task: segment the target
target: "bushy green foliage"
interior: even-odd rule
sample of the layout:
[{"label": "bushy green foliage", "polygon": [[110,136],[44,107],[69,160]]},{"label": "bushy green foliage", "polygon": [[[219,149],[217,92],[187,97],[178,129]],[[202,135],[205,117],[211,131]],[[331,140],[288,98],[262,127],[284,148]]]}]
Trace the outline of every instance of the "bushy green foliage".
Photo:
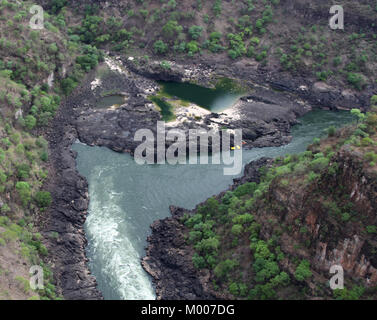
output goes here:
[{"label": "bushy green foliage", "polygon": [[221,43],[222,34],[220,32],[216,32],[216,31],[210,34],[209,40],[208,40],[204,43],[204,47],[211,51],[213,53],[217,53],[222,51],[226,49],[225,48]]},{"label": "bushy green foliage", "polygon": [[24,207],[27,207],[29,203],[31,200],[31,190],[30,186],[27,182],[23,182],[19,181],[16,185],[16,189],[19,195],[21,202]]},{"label": "bushy green foliage", "polygon": [[240,186],[234,191],[234,195],[238,197],[241,197],[245,195],[250,195],[252,196],[257,188],[257,184],[252,182],[253,183],[246,183]]},{"label": "bushy green foliage", "polygon": [[363,121],[365,118],[365,114],[362,113],[360,109],[352,109],[351,112],[351,114],[355,116],[356,117],[358,121]]},{"label": "bushy green foliage", "polygon": [[317,173],[322,171],[323,170],[328,167],[330,161],[329,159],[324,157],[321,157],[314,160],[310,163],[310,166],[313,171]]},{"label": "bushy green foliage", "polygon": [[84,55],[80,56],[76,58],[76,62],[81,66],[81,68],[87,72],[97,66],[99,62],[103,60],[103,55],[101,51],[100,51],[95,47],[88,45],[84,47]]},{"label": "bushy green foliage", "polygon": [[228,276],[231,271],[240,264],[237,261],[229,259],[222,261],[215,267],[214,272],[215,276],[220,279]]},{"label": "bushy green foliage", "polygon": [[371,226],[367,226],[366,229],[369,234],[377,234],[377,226],[373,225],[369,225]]},{"label": "bushy green foliage", "polygon": [[238,224],[234,224],[231,230],[231,231],[234,236],[240,236],[243,231],[243,226]]},{"label": "bushy green foliage", "polygon": [[359,300],[360,298],[364,293],[366,289],[360,286],[355,286],[351,289],[347,289],[347,288],[342,289],[338,289],[334,290],[334,293],[333,293],[336,300]]},{"label": "bushy green foliage", "polygon": [[189,33],[191,37],[193,40],[197,40],[202,36],[203,28],[204,27],[198,26],[191,26],[189,29]]},{"label": "bushy green foliage", "polygon": [[50,5],[51,7],[51,11],[54,15],[55,14],[59,13],[61,9],[67,5],[67,0],[52,0]]},{"label": "bushy green foliage", "polygon": [[233,59],[238,59],[236,58],[243,56],[245,53],[246,55],[246,48],[242,38],[242,35],[238,34],[229,33],[227,37],[229,42],[230,48],[228,52],[229,56]]},{"label": "bushy green foliage", "polygon": [[312,275],[312,273],[310,269],[310,265],[309,261],[305,260],[302,260],[296,269],[295,274],[295,278],[299,281],[303,281],[311,277]]},{"label": "bushy green foliage", "polygon": [[362,90],[365,85],[365,81],[363,75],[354,73],[349,72],[351,73],[348,73],[347,78],[348,82],[354,87],[358,90]]},{"label": "bushy green foliage", "polygon": [[334,137],[336,133],[336,127],[334,126],[332,126],[328,128],[327,133],[328,131],[328,136],[330,137]]},{"label": "bushy green foliage", "polygon": [[370,100],[371,105],[373,106],[377,106],[377,95],[373,95]]},{"label": "bushy green foliage", "polygon": [[77,81],[72,77],[67,77],[61,81],[61,88],[63,92],[65,95],[69,95],[75,88],[77,85]]},{"label": "bushy green foliage", "polygon": [[163,40],[159,40],[154,43],[154,50],[156,54],[165,54],[168,50],[168,46]]},{"label": "bushy green foliage", "polygon": [[164,36],[168,39],[171,39],[178,34],[183,31],[183,27],[179,25],[179,23],[175,20],[169,20],[162,28],[162,32]]},{"label": "bushy green foliage", "polygon": [[204,239],[199,242],[195,245],[195,249],[204,254],[208,254],[212,253],[217,250],[218,250],[220,243],[217,237],[209,237],[211,238]]},{"label": "bushy green foliage", "polygon": [[25,126],[28,130],[32,130],[36,125],[37,121],[35,117],[32,115],[27,115],[25,118]]},{"label": "bushy green foliage", "polygon": [[204,268],[206,266],[206,262],[204,258],[204,257],[201,256],[196,253],[193,256],[192,261],[195,268],[200,269]]},{"label": "bushy green foliage", "polygon": [[186,48],[188,52],[188,55],[191,56],[197,53],[198,51],[199,53],[199,47],[197,42],[196,41],[192,41],[188,43],[187,42]]},{"label": "bushy green foliage", "polygon": [[17,174],[18,178],[25,180],[29,178],[30,172],[31,167],[27,164],[19,164],[21,165],[17,165]]},{"label": "bushy green foliage", "polygon": [[35,196],[35,200],[37,204],[40,208],[45,208],[49,207],[52,201],[52,198],[50,192],[44,191],[38,191]]}]

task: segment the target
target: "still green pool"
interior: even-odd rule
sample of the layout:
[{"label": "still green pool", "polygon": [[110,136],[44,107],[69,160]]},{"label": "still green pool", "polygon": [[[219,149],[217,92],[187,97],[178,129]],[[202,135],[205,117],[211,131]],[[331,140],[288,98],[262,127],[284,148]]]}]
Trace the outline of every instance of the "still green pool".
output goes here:
[{"label": "still green pool", "polygon": [[242,90],[238,88],[229,80],[224,80],[215,88],[207,88],[189,83],[165,82],[159,82],[162,89],[162,93],[171,97],[175,97],[181,100],[193,103],[214,113],[219,113],[233,106],[242,94]]}]

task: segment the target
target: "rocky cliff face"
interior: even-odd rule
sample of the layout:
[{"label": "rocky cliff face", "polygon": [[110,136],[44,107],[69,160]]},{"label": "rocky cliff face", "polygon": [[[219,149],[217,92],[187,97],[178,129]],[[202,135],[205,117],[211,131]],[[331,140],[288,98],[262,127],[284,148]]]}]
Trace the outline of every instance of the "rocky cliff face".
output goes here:
[{"label": "rocky cliff face", "polygon": [[185,236],[186,231],[184,226],[179,222],[184,210],[179,208],[171,207],[172,218],[156,221],[151,227],[153,236],[148,239],[149,243],[147,256],[143,259],[142,264],[143,268],[151,275],[156,286],[156,295],[158,300],[194,300],[203,299],[210,300],[214,299],[213,293],[209,291],[207,285],[210,275],[208,271],[198,272],[194,267],[191,260],[194,251],[186,245]]},{"label": "rocky cliff face", "polygon": [[[329,245],[329,243],[318,241],[316,254],[314,259],[318,261],[319,267],[328,270],[333,265],[338,264],[342,265],[348,275],[353,278],[362,279],[366,286],[377,286],[377,281],[376,256],[372,249],[375,245],[375,237],[365,233],[364,229],[355,226],[351,228],[344,228],[339,235],[338,244],[334,246]],[[339,173],[331,179],[324,181],[322,185],[325,189],[325,185],[330,187],[344,186],[344,190],[354,205],[355,209],[359,214],[364,225],[375,225],[377,221],[377,190],[376,177],[375,173],[367,172],[363,171],[363,160],[360,154],[347,150],[342,150],[338,155],[337,161],[341,164]]]},{"label": "rocky cliff face", "polygon": [[[295,188],[283,188],[277,184],[273,184],[270,188],[267,201],[283,208],[279,213],[278,223],[289,226],[293,226],[292,230],[287,232],[281,242],[282,249],[293,256],[298,254],[292,243],[304,243],[309,240],[310,247],[299,250],[301,255],[309,260],[314,269],[325,277],[329,274],[330,266],[339,265],[343,266],[347,279],[360,280],[366,287],[377,286],[376,269],[376,255],[372,249],[376,244],[375,235],[366,233],[365,226],[375,225],[377,221],[377,186],[375,173],[366,171],[364,167],[364,162],[361,155],[344,147],[331,161],[339,165],[336,174],[325,174],[317,184],[300,190]],[[336,216],[334,208],[326,206],[327,201],[337,202],[340,207],[339,201],[348,205],[354,217],[351,222],[346,222]],[[264,239],[271,237],[273,230],[266,221],[265,211],[261,210],[260,218],[264,225],[262,232]],[[301,229],[304,225],[308,232],[303,234]],[[338,199],[340,192],[342,199]]]},{"label": "rocky cliff face", "polygon": [[[280,269],[290,275],[291,283],[286,287],[272,286],[280,298],[299,298],[289,292],[299,292],[306,287],[305,293],[299,299],[332,298],[334,293],[327,286],[331,277],[330,268],[335,265],[340,265],[344,268],[346,288],[351,289],[357,284],[369,290],[377,285],[377,257],[376,252],[377,240],[375,231],[367,232],[367,226],[375,226],[377,222],[377,176],[375,171],[365,167],[365,163],[362,154],[345,145],[333,156],[327,167],[320,177],[308,183],[299,172],[289,177],[289,184],[284,178],[278,177],[272,179],[264,196],[255,202],[247,212],[251,214],[260,228],[258,238],[267,243],[273,240],[285,256],[279,262]],[[185,299],[189,298],[202,299],[208,298],[221,299],[238,297],[237,291],[229,293],[225,280],[219,280],[217,267],[202,267],[195,269],[192,258],[197,251],[188,239],[193,236],[194,229],[187,227],[187,218],[183,217],[188,213],[192,217],[210,210],[207,204],[205,211],[199,207],[192,212],[173,208],[172,217],[153,224],[146,257],[142,260],[145,270],[151,274],[156,285],[159,299]],[[234,246],[229,244],[236,239],[222,228],[234,228],[223,222],[212,229],[220,240],[220,248],[216,254],[223,257],[231,257],[240,262],[235,272],[252,283],[251,292],[259,286],[258,282],[254,283],[256,274],[252,271],[255,267],[254,252],[253,246],[249,247],[255,234],[249,238],[239,234]],[[262,159],[246,166],[244,177],[235,181],[232,191],[249,182],[259,182],[262,175],[260,168],[266,166],[272,168],[276,166],[272,160]],[[300,260],[309,262],[311,272],[304,280],[297,275],[298,264]],[[250,298],[277,298],[274,294],[268,296],[249,295]],[[222,204],[227,194],[223,193],[215,198]],[[221,212],[211,216],[213,220],[220,219]],[[237,279],[238,276],[231,273],[228,279]],[[252,224],[249,230],[254,230]],[[175,292],[172,288],[179,288]]]},{"label": "rocky cliff face", "polygon": [[[49,255],[50,262],[54,269],[54,273],[58,287],[65,299],[73,300],[88,299],[98,300],[103,297],[96,287],[96,280],[90,273],[87,266],[87,259],[85,255],[86,240],[83,228],[87,213],[89,201],[88,190],[88,185],[85,179],[79,175],[76,169],[75,154],[70,148],[77,138],[77,133],[72,125],[74,117],[73,105],[68,100],[60,109],[52,124],[47,135],[49,139],[51,172],[47,187],[51,192],[53,199],[53,204],[44,217],[41,228],[45,236],[49,241],[47,245],[51,254]],[[53,239],[49,236],[53,232],[59,236]]]}]

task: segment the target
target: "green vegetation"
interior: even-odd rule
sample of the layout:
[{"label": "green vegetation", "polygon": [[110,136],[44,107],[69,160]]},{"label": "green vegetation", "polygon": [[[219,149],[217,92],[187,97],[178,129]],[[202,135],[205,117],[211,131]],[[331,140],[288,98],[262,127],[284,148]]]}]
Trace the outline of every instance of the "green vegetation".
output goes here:
[{"label": "green vegetation", "polygon": [[298,266],[295,272],[295,278],[299,281],[303,281],[311,277],[312,276],[312,272],[310,270],[310,263],[306,260],[302,260]]},{"label": "green vegetation", "polygon": [[[259,237],[260,225],[256,223],[253,215],[249,213],[258,197],[265,188],[265,184],[247,183],[240,186],[232,192],[227,192],[221,200],[210,198],[205,205],[198,208],[197,213],[192,217],[184,216],[185,225],[189,228],[189,241],[194,247],[197,253],[193,257],[193,262],[196,268],[209,268],[213,271],[216,278],[216,285],[221,286],[226,285],[230,294],[237,297],[247,297],[251,299],[269,299],[276,298],[276,290],[290,285],[290,276],[280,268],[279,263],[285,256],[274,240],[266,242]],[[249,249],[253,253],[254,261],[251,268],[255,274],[254,278],[248,283],[241,278],[240,271],[242,264],[242,257],[235,258],[231,248],[236,248],[245,237],[250,241]]]},{"label": "green vegetation", "polygon": [[[7,258],[17,260],[22,267],[18,271],[28,275],[29,265],[41,265],[44,269],[45,289],[34,293],[28,286],[28,281],[21,276],[16,274],[13,278],[5,277],[9,287],[18,287],[26,297],[41,299],[58,299],[52,273],[44,260],[48,253],[46,248],[42,243],[42,238],[34,226],[41,213],[49,207],[52,201],[50,193],[42,189],[47,176],[48,143],[40,134],[54,116],[63,98],[73,90],[86,72],[94,68],[103,58],[102,52],[90,44],[81,42],[91,42],[91,36],[98,31],[93,28],[91,33],[77,31],[79,38],[75,37],[76,31],[67,26],[67,11],[65,7],[68,2],[64,0],[55,0],[51,2],[50,13],[45,12],[45,30],[34,30],[29,27],[30,14],[29,9],[33,3],[28,1],[12,2],[4,0],[0,2],[0,23],[2,32],[0,36],[0,101],[1,107],[0,126],[0,257],[3,253],[1,247],[6,246],[9,251]],[[117,34],[120,40],[129,36],[121,31]],[[82,23],[95,23],[91,18]],[[54,81],[48,82],[52,74],[54,74]]]},{"label": "green vegetation", "polygon": [[[318,231],[320,240],[326,238],[331,227],[331,239],[336,239],[346,229],[353,228],[372,239],[377,233],[377,228],[373,214],[367,217],[365,211],[353,202],[344,186],[339,185],[339,180],[342,174],[342,160],[339,155],[340,150],[351,147],[364,154],[360,159],[366,159],[359,166],[375,171],[377,156],[377,129],[375,117],[377,108],[372,107],[370,112],[364,115],[353,110],[356,122],[350,127],[337,131],[333,126],[327,130],[328,138],[314,140],[305,153],[277,158],[272,166],[259,170],[262,176],[260,183],[246,183],[220,197],[208,199],[205,204],[198,207],[194,215],[186,215],[181,219],[188,230],[187,243],[194,248],[193,264],[198,269],[209,269],[215,290],[240,299],[270,299],[305,298],[309,295],[326,295],[321,287],[326,283],[318,284],[318,288],[309,290],[308,285],[311,281],[319,281],[313,270],[320,272],[307,256],[315,238],[307,214],[315,214],[323,219]],[[354,285],[353,289],[336,292],[329,298],[342,299],[357,299],[363,296],[365,290],[353,278],[349,285]],[[362,144],[363,137],[369,137],[368,143]],[[296,218],[290,222],[292,211]],[[375,96],[371,101],[372,105],[377,102]],[[301,207],[296,215],[296,206]],[[290,296],[287,292],[296,292]],[[287,268],[287,262],[291,267]]]},{"label": "green vegetation", "polygon": [[336,300],[357,300],[361,298],[365,291],[365,288],[364,288],[360,286],[355,286],[351,289],[348,289],[346,288],[342,290],[338,289],[334,291],[334,296]]},{"label": "green vegetation", "polygon": [[37,205],[41,208],[45,208],[49,207],[52,201],[52,199],[50,193],[51,192],[43,191],[38,191],[36,194],[35,198]]},{"label": "green vegetation", "polygon": [[[221,0],[201,1],[193,1],[192,9],[188,11],[185,3],[169,0],[150,0],[146,1],[136,1],[128,5],[127,9],[109,16],[95,4],[82,6],[80,23],[70,26],[66,17],[72,10],[68,1],[54,1],[50,8],[54,22],[58,28],[67,30],[70,47],[77,47],[81,41],[91,48],[103,48],[123,54],[142,57],[148,52],[167,57],[174,57],[181,55],[188,59],[200,55],[205,57],[226,52],[230,59],[248,59],[257,61],[264,66],[280,64],[281,68],[295,74],[311,74],[313,78],[325,82],[332,80],[360,91],[368,85],[375,82],[376,63],[377,59],[374,29],[364,30],[352,24],[345,32],[336,32],[328,28],[327,24],[315,25],[312,21],[292,15],[279,0],[247,0],[226,2]],[[373,1],[369,0],[354,8],[354,15],[376,21],[377,12],[370,9]],[[78,61],[86,71],[102,58],[100,52],[86,52]],[[59,55],[60,47],[52,42],[47,48],[51,54]],[[72,86],[80,79],[76,74],[64,83],[65,88]],[[320,3],[314,3],[311,9],[324,12]],[[351,1],[346,1],[345,6],[355,6]],[[286,36],[282,37],[280,32],[284,28]],[[79,14],[78,10],[73,13]],[[289,24],[284,23],[289,20]]]}]

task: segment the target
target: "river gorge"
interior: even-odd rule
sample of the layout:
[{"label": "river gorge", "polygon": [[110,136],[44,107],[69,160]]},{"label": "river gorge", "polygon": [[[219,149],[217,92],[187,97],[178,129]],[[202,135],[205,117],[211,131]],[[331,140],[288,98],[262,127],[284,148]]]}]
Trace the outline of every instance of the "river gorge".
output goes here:
[{"label": "river gorge", "polygon": [[[210,1],[174,0],[125,1],[99,0],[58,0],[16,1],[2,0],[0,4],[0,140],[0,300],[88,300],[155,301],[182,301],[283,300],[377,300],[377,152],[377,8],[372,0],[347,0],[335,7],[323,0]],[[329,278],[334,266],[339,270],[338,288]],[[334,29],[335,16],[339,27]]]},{"label": "river gorge", "polygon": [[[137,165],[133,159],[134,151],[140,143],[133,140],[138,129],[146,129],[156,133],[156,123],[164,118],[163,110],[152,100],[155,96],[166,103],[174,117],[166,121],[166,130],[177,128],[187,133],[191,129],[217,130],[226,129],[230,130],[243,129],[243,165],[262,157],[271,157],[304,151],[314,138],[321,136],[329,126],[344,126],[351,121],[350,111],[341,111],[336,105],[345,99],[336,94],[319,108],[312,104],[311,96],[316,97],[316,101],[324,101],[323,97],[329,98],[327,93],[312,93],[312,89],[303,91],[301,86],[293,82],[291,90],[272,88],[261,79],[254,79],[251,73],[240,71],[241,79],[229,73],[218,73],[205,65],[190,66],[176,63],[168,73],[160,68],[158,62],[143,67],[123,61],[115,57],[110,57],[87,77],[87,78],[64,103],[60,109],[48,133],[54,175],[48,186],[54,200],[44,228],[44,234],[58,233],[60,237],[49,242],[49,250],[54,253],[52,257],[59,286],[67,299],[152,299],[160,297],[152,280],[141,261],[146,254],[147,239],[151,232],[151,223],[170,216],[170,205],[192,209],[208,198],[228,189],[237,176],[224,176],[222,165]],[[218,82],[222,83],[224,78],[232,79],[243,90],[218,90]],[[192,102],[191,89],[213,94],[210,102],[198,99],[200,94]],[[210,109],[220,106],[216,114]]]},{"label": "river gorge", "polygon": [[[89,214],[85,226],[85,230],[88,241],[87,253],[90,268],[98,283],[98,287],[105,299],[147,300],[155,298],[154,288],[148,274],[143,270],[140,261],[145,254],[146,240],[150,232],[150,225],[156,220],[170,216],[169,205],[191,209],[208,198],[227,189],[235,177],[223,175],[223,167],[219,165],[137,165],[130,155],[117,153],[102,147],[90,147],[77,142],[72,148],[78,152],[77,164],[78,170],[88,180],[90,197]],[[292,133],[293,139],[291,143],[280,147],[255,148],[243,151],[243,163],[245,164],[263,157],[273,157],[302,152],[313,139],[323,134],[326,129],[331,126],[339,127],[351,122],[351,115],[345,111],[334,112],[321,110],[315,110],[302,117],[299,125],[294,126]]]}]

